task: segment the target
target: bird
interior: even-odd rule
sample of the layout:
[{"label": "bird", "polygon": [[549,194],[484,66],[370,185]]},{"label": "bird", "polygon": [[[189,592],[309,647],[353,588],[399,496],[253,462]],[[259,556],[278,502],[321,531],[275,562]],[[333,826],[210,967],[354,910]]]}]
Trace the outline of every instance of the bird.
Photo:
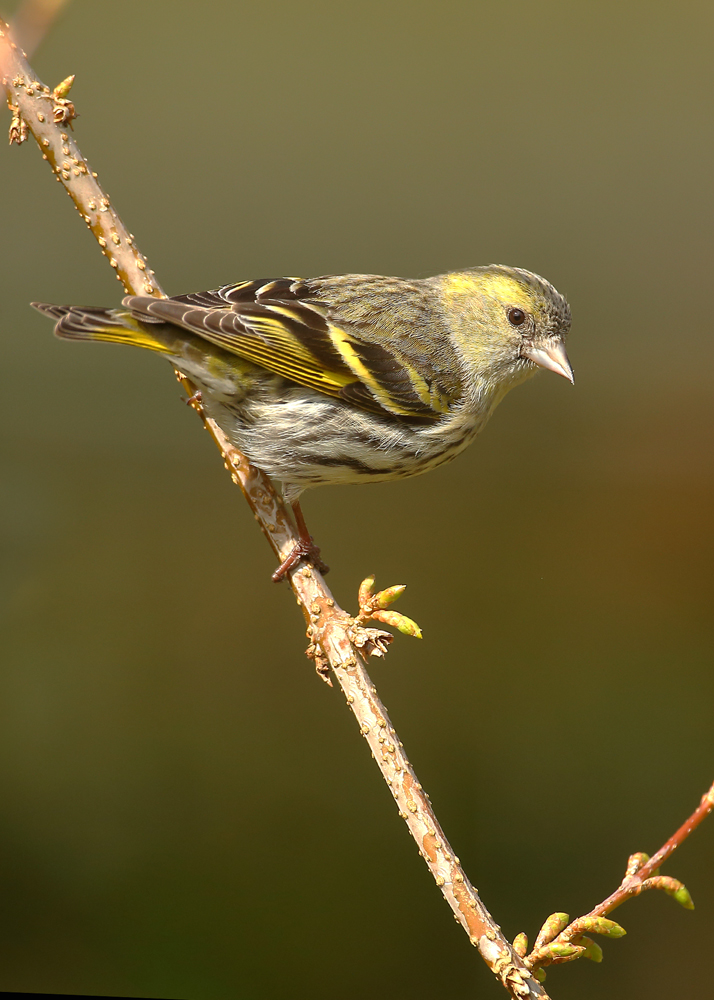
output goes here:
[{"label": "bird", "polygon": [[303,558],[320,561],[299,504],[302,492],[321,485],[378,482],[420,475],[453,459],[477,436],[507,392],[543,368],[575,381],[565,345],[572,318],[567,300],[543,277],[521,268],[490,264],[417,279],[365,274],[328,275],[309,279],[285,277],[239,281],[210,290],[162,298],[140,295],[125,296],[121,308],[100,308],[32,303],[33,307],[54,319],[56,336],[72,340],[105,341],[137,346],[161,354],[196,385],[205,416],[214,419],[234,446],[278,485],[296,520],[299,542],[272,576],[279,581]]}]

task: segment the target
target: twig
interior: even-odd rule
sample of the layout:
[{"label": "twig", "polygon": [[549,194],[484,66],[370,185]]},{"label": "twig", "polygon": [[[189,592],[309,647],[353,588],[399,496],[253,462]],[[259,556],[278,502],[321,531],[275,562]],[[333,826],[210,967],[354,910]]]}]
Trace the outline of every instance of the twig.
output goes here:
[{"label": "twig", "polygon": [[699,806],[685,822],[650,859],[646,860],[646,855],[636,854],[631,856],[625,876],[617,890],[590,912],[587,916],[597,917],[607,915],[627,900],[636,896],[646,889],[660,887],[647,885],[657,871],[672,854],[709,814],[714,808],[714,783],[702,798]]},{"label": "twig", "polygon": [[629,857],[624,877],[618,889],[589,912],[571,922],[566,913],[554,913],[547,918],[536,939],[533,950],[526,957],[527,941],[524,935],[517,935],[514,945],[530,969],[537,970],[546,965],[570,961],[583,956],[600,962],[602,955],[600,948],[583,935],[593,933],[615,938],[623,936],[625,932],[621,926],[606,917],[627,900],[651,889],[659,889],[674,897],[685,908],[692,909],[693,905],[690,894],[684,885],[672,877],[659,875],[658,870],[661,866],[714,808],[714,783],[692,814],[652,857],[640,852]]},{"label": "twig", "polygon": [[[316,568],[298,566],[288,576],[308,624],[309,652],[323,676],[330,667],[339,684],[417,846],[455,916],[487,964],[513,998],[548,1000],[547,994],[501,932],[464,873],[405,754],[403,747],[368,675],[362,653],[381,654],[392,635],[366,628],[338,607]],[[67,190],[127,292],[164,296],[161,288],[70,134],[74,108],[67,98],[70,83],[52,92],[35,77],[23,54],[10,39],[8,26],[0,19],[0,72],[12,112],[11,141],[22,142],[31,132],[58,179]],[[291,551],[297,539],[285,508],[268,479],[228,442],[221,429],[201,412],[199,401],[192,401],[221,452],[228,472],[243,492],[271,546],[281,560]],[[194,387],[178,373],[192,398]]]}]

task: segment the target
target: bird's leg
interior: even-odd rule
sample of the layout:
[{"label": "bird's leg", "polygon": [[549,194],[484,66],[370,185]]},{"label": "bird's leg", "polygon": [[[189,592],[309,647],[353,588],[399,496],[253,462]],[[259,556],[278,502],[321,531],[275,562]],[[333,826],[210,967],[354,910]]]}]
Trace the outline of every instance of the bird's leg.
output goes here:
[{"label": "bird's leg", "polygon": [[201,390],[197,390],[193,395],[184,400],[185,404],[202,413],[203,408],[202,401],[202,394]]},{"label": "bird's leg", "polygon": [[291,505],[298,531],[298,541],[291,552],[272,575],[273,582],[280,582],[295,565],[303,558],[309,559],[321,572],[326,573],[329,569],[320,558],[320,549],[315,545],[307,527],[299,502],[295,501]]}]

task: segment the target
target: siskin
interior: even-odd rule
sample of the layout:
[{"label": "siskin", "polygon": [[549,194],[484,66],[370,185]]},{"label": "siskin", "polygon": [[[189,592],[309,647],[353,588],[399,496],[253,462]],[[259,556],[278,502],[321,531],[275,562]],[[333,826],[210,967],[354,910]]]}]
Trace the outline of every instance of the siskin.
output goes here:
[{"label": "siskin", "polygon": [[493,264],[416,280],[369,275],[341,275],[307,279],[285,278],[244,281],[213,290],[160,299],[146,296],[126,296],[121,310],[32,304],[56,320],[55,333],[61,338],[117,342],[147,348],[166,357],[198,386],[204,411],[251,462],[281,484],[285,499],[293,506],[301,542],[273,575],[279,580],[304,556],[316,557],[297,499],[304,490],[320,485],[376,482],[418,475],[453,459],[483,428],[498,403],[510,389],[544,367],[574,381],[564,342],[570,326],[569,303],[545,279],[524,270]]}]

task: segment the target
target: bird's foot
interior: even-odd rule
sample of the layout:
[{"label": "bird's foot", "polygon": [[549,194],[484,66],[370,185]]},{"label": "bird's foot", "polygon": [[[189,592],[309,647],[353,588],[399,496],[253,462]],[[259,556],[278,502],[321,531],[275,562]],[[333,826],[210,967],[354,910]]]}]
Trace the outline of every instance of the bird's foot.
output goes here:
[{"label": "bird's foot", "polygon": [[184,402],[189,406],[201,413],[203,409],[202,400],[202,394],[201,390],[197,390],[193,395],[185,399]]},{"label": "bird's foot", "polygon": [[291,505],[297,528],[298,539],[289,555],[283,561],[272,575],[273,582],[280,582],[294,567],[300,560],[306,559],[317,569],[323,573],[327,573],[329,568],[320,557],[320,549],[315,545],[306,525],[299,502],[296,500],[291,502]]},{"label": "bird's foot", "polygon": [[320,549],[314,543],[311,536],[306,539],[300,538],[295,544],[292,550],[272,575],[272,580],[277,583],[283,580],[299,561],[306,559],[317,569],[322,573],[327,573],[329,568],[320,557]]}]

